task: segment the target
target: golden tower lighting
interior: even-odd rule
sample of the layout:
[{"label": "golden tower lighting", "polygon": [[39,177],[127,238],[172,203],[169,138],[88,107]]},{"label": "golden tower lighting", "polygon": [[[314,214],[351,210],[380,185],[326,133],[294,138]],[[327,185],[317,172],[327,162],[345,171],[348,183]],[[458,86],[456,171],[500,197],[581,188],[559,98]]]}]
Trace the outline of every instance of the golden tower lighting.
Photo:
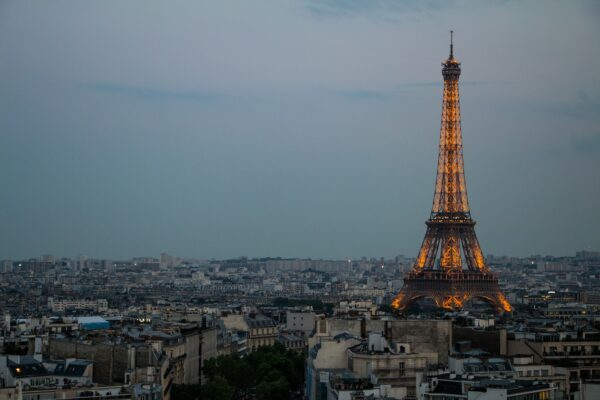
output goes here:
[{"label": "golden tower lighting", "polygon": [[478,298],[490,303],[496,310],[509,312],[513,309],[499,289],[497,276],[487,266],[474,229],[475,221],[471,218],[464,172],[459,91],[460,63],[454,56],[451,30],[450,55],[442,64],[444,87],[437,173],[434,196],[430,218],[426,222],[427,230],[415,263],[411,271],[405,275],[403,287],[391,304],[395,309],[404,310],[413,302],[421,298],[432,298],[438,307],[448,309],[461,309],[469,299]]}]

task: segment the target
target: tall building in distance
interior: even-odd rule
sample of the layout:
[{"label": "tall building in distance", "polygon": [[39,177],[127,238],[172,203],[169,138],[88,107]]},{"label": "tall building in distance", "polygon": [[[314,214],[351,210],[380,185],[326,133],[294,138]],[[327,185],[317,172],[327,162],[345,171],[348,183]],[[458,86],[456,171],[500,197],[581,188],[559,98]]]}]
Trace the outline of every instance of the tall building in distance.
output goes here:
[{"label": "tall building in distance", "polygon": [[461,309],[469,299],[477,298],[489,302],[497,311],[511,311],[512,308],[499,289],[497,276],[487,266],[474,229],[475,222],[471,217],[467,193],[463,159],[459,92],[460,62],[453,56],[453,44],[451,31],[450,55],[442,64],[442,73],[444,81],[442,116],[437,174],[434,197],[430,218],[426,222],[427,230],[414,266],[404,279],[404,285],[391,305],[398,310],[403,310],[416,300],[423,298],[432,298],[438,307],[449,309]]}]

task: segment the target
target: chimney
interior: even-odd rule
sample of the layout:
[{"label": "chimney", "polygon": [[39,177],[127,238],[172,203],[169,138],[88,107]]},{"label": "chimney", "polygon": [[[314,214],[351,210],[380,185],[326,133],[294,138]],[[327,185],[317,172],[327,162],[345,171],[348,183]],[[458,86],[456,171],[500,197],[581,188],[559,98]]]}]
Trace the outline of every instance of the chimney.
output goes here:
[{"label": "chimney", "polygon": [[384,323],[384,333],[383,335],[388,341],[392,339],[391,321],[385,320]]},{"label": "chimney", "polygon": [[366,325],[366,318],[362,318],[361,321],[361,337],[363,338],[367,338]]},{"label": "chimney", "polygon": [[36,336],[34,342],[34,354],[33,356],[37,361],[42,362],[42,338],[38,336]]}]

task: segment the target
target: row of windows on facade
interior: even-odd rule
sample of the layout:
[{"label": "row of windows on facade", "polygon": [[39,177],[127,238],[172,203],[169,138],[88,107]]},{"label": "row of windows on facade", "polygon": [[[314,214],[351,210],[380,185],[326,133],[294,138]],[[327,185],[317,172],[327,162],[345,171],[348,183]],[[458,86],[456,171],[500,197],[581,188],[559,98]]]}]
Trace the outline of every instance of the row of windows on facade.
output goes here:
[{"label": "row of windows on facade", "polygon": [[259,328],[257,329],[253,329],[252,331],[252,335],[272,334],[276,333],[275,332],[275,328]]},{"label": "row of windows on facade", "polygon": [[548,370],[547,369],[544,369],[540,370],[535,370],[519,371],[519,376],[521,377],[528,376],[526,377],[537,376],[548,376],[549,374]]}]

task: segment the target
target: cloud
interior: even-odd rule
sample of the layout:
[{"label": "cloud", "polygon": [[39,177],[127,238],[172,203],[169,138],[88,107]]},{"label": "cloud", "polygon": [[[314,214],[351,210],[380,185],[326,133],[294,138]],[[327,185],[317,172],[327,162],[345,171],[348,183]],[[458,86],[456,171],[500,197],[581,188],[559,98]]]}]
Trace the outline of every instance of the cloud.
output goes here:
[{"label": "cloud", "polygon": [[348,90],[338,90],[334,91],[334,93],[343,97],[364,100],[379,100],[381,101],[388,100],[394,95],[389,92],[371,90],[353,89]]},{"label": "cloud", "polygon": [[[384,89],[380,90],[376,89],[349,88],[345,89],[328,89],[327,92],[343,97],[361,100],[372,100],[385,101],[394,99],[402,95],[404,89],[443,88],[443,81],[431,81],[429,82],[409,82],[392,85],[389,89]],[[481,85],[489,85],[498,84],[498,82],[484,81],[465,81],[460,84],[472,86]]]},{"label": "cloud", "polygon": [[[400,89],[407,88],[412,88],[435,87],[443,87],[443,80],[438,81],[422,82],[411,82],[395,84],[394,88]],[[461,81],[459,86],[473,86],[490,85],[503,84],[506,82],[482,81]]]},{"label": "cloud", "polygon": [[600,114],[600,94],[590,94],[584,91],[579,91],[577,94],[577,100],[565,102],[547,103],[533,107],[533,110],[545,113],[569,117],[588,117],[597,118]]},{"label": "cloud", "polygon": [[408,12],[419,13],[433,11],[441,9],[451,5],[452,1],[430,0],[370,0],[366,1],[362,0],[306,0],[306,7],[313,15],[323,17],[341,17],[354,16],[364,14],[372,14],[380,12]]},{"label": "cloud", "polygon": [[574,150],[578,153],[583,154],[596,154],[600,153],[600,133],[592,134],[575,136],[571,138],[571,142]]},{"label": "cloud", "polygon": [[205,103],[211,103],[221,99],[224,95],[205,91],[181,91],[164,89],[146,86],[136,86],[107,82],[96,82],[92,83],[87,83],[80,85],[85,89],[100,93],[114,95],[119,95],[131,97],[144,100],[156,101],[171,100],[176,100]]}]

